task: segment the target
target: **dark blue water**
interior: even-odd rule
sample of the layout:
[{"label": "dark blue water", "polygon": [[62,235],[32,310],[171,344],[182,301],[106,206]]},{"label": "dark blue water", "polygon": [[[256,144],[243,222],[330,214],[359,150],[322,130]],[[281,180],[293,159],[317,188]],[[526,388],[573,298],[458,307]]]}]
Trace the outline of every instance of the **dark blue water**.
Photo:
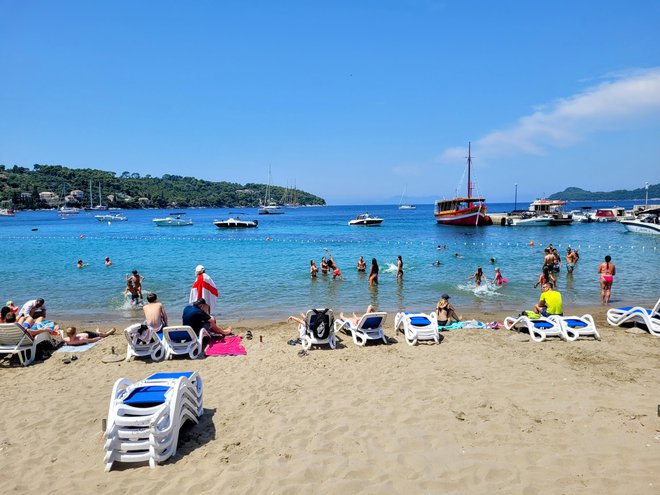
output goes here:
[{"label": "dark blue water", "polygon": [[[155,291],[170,313],[177,318],[186,303],[196,264],[204,264],[222,292],[219,304],[222,319],[237,319],[245,317],[278,318],[317,306],[331,307],[338,311],[361,311],[372,303],[385,310],[431,310],[442,293],[448,292],[457,307],[472,308],[477,313],[498,308],[515,312],[531,307],[540,293],[533,287],[542,266],[543,248],[551,242],[564,257],[566,245],[579,248],[581,259],[572,277],[562,271],[557,278],[567,307],[599,304],[598,264],[609,253],[618,270],[613,289],[613,302],[655,302],[660,295],[658,249],[660,242],[656,237],[626,232],[619,223],[582,224],[560,227],[507,228],[498,226],[475,228],[440,226],[434,221],[432,205],[419,205],[417,210],[407,211],[391,205],[287,209],[284,215],[258,216],[255,209],[195,209],[187,211],[195,226],[174,228],[156,227],[150,219],[168,214],[162,210],[127,211],[128,221],[109,224],[96,221],[90,212],[61,220],[54,211],[20,212],[15,218],[0,218],[0,252],[5,270],[0,300],[12,299],[18,304],[35,297],[45,297],[52,319],[75,318],[101,322],[134,319],[140,315],[128,306],[123,297],[125,274],[136,268],[144,277],[145,291]],[[308,274],[310,258],[318,263],[328,248],[343,272],[344,281],[333,281],[324,276],[312,281]],[[224,219],[241,212],[244,218],[259,218],[259,228],[240,231],[221,231],[212,224],[213,219]],[[501,287],[475,287],[467,279],[480,265],[490,279],[497,265],[509,283]],[[365,275],[356,273],[355,264],[361,254],[369,264],[375,256],[380,266],[380,286],[370,289]],[[348,220],[365,211],[386,219],[380,227],[348,227]],[[405,272],[403,284],[396,283],[396,255],[403,256]],[[514,204],[492,204],[490,212],[512,210]],[[91,266],[77,270],[76,260],[80,258]],[[105,268],[103,258],[110,255],[115,265]],[[633,204],[619,201],[618,206],[629,207]],[[447,245],[447,250],[436,250],[437,245]],[[438,259],[441,267],[432,265]]]}]

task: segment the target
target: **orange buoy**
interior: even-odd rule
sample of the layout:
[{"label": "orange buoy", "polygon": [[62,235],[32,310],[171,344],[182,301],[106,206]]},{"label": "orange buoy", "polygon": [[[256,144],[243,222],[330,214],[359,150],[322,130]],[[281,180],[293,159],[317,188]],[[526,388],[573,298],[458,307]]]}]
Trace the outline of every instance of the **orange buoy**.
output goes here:
[{"label": "orange buoy", "polygon": [[267,236],[266,239],[268,241],[270,241],[271,240],[269,236]]},{"label": "orange buoy", "polygon": [[534,241],[530,241],[529,244],[530,246],[534,246],[535,245]]},{"label": "orange buoy", "polygon": [[83,235],[80,235],[79,238],[82,239],[86,236]]}]

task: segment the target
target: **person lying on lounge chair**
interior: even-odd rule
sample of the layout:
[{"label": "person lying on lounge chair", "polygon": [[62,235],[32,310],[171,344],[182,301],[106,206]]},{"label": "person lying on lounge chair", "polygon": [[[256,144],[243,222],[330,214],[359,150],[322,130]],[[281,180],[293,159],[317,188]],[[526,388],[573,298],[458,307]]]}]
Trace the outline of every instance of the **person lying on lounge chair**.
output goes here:
[{"label": "person lying on lounge chair", "polygon": [[[360,320],[364,315],[359,315],[361,316],[355,315],[357,314],[353,312],[353,317],[351,318],[347,317],[342,313],[340,313],[340,319],[342,320],[346,320],[350,321],[353,325],[357,325]],[[376,312],[377,310],[375,306],[371,305],[369,305],[365,313],[365,314],[370,313]]]},{"label": "person lying on lounge chair", "polygon": [[78,333],[76,327],[68,327],[66,330],[66,335],[64,338],[65,345],[77,346],[97,342],[106,337],[115,333],[116,329],[112,328],[109,332],[100,332],[99,328],[94,331],[90,331]]}]

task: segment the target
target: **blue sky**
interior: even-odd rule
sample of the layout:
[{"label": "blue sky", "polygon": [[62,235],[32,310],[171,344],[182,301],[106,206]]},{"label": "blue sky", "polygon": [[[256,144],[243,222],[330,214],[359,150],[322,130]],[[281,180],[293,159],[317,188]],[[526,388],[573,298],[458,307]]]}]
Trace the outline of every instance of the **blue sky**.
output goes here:
[{"label": "blue sky", "polygon": [[573,185],[592,190],[632,189],[660,180],[660,1],[443,1],[403,0],[310,2],[306,1],[183,2],[129,1],[99,2],[0,0],[0,163],[7,165],[57,164],[160,176],[166,173],[237,182],[267,182],[269,165],[276,185],[292,184],[323,197],[331,204],[397,202],[405,187],[410,202],[428,202],[466,189],[464,175],[467,144],[471,141],[478,192],[492,202],[512,201],[516,182],[519,200],[533,199]]}]

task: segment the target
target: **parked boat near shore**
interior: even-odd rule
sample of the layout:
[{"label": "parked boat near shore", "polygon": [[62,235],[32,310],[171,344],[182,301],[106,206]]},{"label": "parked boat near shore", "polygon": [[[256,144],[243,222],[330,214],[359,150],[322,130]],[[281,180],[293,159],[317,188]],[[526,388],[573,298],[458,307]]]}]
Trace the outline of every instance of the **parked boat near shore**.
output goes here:
[{"label": "parked boat near shore", "polygon": [[492,221],[487,214],[487,208],[484,198],[472,196],[473,185],[471,181],[471,144],[469,143],[467,162],[467,173],[468,177],[467,186],[467,196],[444,200],[437,200],[435,204],[435,211],[434,215],[438,224],[446,225],[471,226],[491,225]]}]

